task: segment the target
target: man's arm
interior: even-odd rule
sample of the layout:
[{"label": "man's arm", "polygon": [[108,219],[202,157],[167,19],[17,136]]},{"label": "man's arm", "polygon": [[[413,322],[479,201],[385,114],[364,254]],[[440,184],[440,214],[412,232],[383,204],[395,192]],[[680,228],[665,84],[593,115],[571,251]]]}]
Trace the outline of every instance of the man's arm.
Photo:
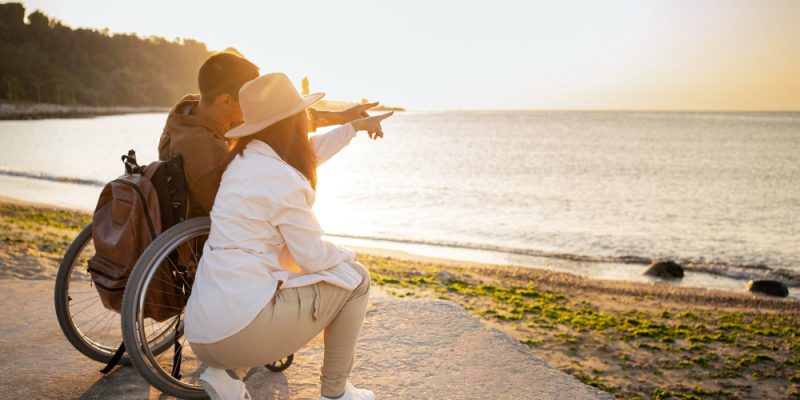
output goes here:
[{"label": "man's arm", "polygon": [[310,131],[314,131],[319,127],[335,125],[343,125],[354,120],[361,118],[368,117],[367,110],[376,106],[380,103],[378,102],[374,102],[372,103],[360,104],[343,111],[324,111],[311,108],[307,109],[310,125]]}]

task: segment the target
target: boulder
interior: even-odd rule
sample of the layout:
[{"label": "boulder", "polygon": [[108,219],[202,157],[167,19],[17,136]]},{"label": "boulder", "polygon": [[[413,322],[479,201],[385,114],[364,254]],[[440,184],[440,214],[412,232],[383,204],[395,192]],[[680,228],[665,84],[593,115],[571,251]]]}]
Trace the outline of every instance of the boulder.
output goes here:
[{"label": "boulder", "polygon": [[646,267],[642,272],[645,275],[652,276],[664,279],[678,279],[683,278],[684,274],[683,266],[673,261],[669,260],[667,261],[663,261],[653,262]]},{"label": "boulder", "polygon": [[787,297],[789,293],[787,285],[781,282],[773,280],[752,280],[747,283],[746,290],[752,293],[757,293],[780,297]]},{"label": "boulder", "polygon": [[449,272],[441,270],[436,273],[436,277],[442,284],[446,285],[452,282],[455,282],[459,280],[454,276],[454,275]]}]

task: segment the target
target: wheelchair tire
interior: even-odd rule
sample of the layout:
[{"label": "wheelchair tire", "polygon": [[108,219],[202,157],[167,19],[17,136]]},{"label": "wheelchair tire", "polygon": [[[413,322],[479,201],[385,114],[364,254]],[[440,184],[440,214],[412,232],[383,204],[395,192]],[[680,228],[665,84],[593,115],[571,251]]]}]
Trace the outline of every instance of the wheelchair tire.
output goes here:
[{"label": "wheelchair tire", "polygon": [[[144,311],[149,285],[158,270],[164,268],[177,268],[170,257],[180,247],[186,245],[191,248],[191,241],[195,239],[195,248],[191,249],[196,263],[199,257],[198,239],[208,235],[210,228],[210,219],[205,217],[191,219],[175,225],[162,233],[144,250],[133,269],[126,285],[122,305],[122,334],[129,357],[141,375],[154,387],[168,395],[180,398],[199,399],[208,397],[198,382],[198,370],[199,362],[191,352],[189,343],[183,337],[182,308],[176,317],[177,329],[169,337],[175,342],[181,344],[180,351],[168,351],[158,354],[142,343],[148,341],[145,322]],[[193,276],[176,271],[190,292]],[[180,366],[177,377],[173,374],[173,369],[176,364]]]},{"label": "wheelchair tire", "polygon": [[[89,247],[92,243],[92,227],[90,223],[81,231],[68,248],[60,263],[55,284],[54,295],[55,313],[62,331],[74,348],[89,358],[102,363],[107,363],[113,356],[122,341],[120,329],[120,318],[118,313],[104,308],[86,268],[80,268],[80,264],[94,253]],[[130,358],[126,355],[121,359],[120,364],[130,364]],[[76,317],[81,314],[86,323],[80,323]]]},{"label": "wheelchair tire", "polygon": [[283,359],[274,362],[270,364],[266,364],[264,367],[273,372],[281,372],[285,370],[292,364],[293,360],[293,354],[290,354],[289,356]]}]

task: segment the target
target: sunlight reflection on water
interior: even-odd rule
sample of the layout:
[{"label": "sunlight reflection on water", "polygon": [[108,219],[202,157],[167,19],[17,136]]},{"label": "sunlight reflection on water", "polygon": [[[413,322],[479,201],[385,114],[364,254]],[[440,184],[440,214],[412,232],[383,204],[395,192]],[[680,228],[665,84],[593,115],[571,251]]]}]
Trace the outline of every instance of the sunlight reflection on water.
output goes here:
[{"label": "sunlight reflection on water", "polygon": [[[374,142],[361,135],[337,156],[320,168],[316,212],[326,233],[421,242],[428,245],[454,243],[482,248],[498,247],[602,257],[634,256],[742,264],[762,264],[800,271],[800,113],[656,113],[483,111],[479,112],[403,112],[385,122],[386,139]],[[142,161],[155,160],[157,143],[165,118],[165,114],[141,114],[70,120],[0,121],[0,168],[103,181],[111,180],[123,172],[119,156],[134,147]],[[1,176],[0,195],[92,209],[100,188]],[[598,263],[601,275],[614,270]],[[444,246],[442,252],[456,252]]]}]

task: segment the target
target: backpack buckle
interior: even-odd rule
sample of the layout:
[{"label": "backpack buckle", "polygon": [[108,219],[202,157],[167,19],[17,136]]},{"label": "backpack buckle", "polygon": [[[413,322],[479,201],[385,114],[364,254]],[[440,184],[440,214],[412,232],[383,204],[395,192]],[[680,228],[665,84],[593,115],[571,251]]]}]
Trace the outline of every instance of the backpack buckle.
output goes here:
[{"label": "backpack buckle", "polygon": [[123,155],[121,158],[124,164],[126,173],[129,174],[141,174],[142,167],[138,165],[136,158],[136,152],[132,149],[129,150],[127,155]]}]

